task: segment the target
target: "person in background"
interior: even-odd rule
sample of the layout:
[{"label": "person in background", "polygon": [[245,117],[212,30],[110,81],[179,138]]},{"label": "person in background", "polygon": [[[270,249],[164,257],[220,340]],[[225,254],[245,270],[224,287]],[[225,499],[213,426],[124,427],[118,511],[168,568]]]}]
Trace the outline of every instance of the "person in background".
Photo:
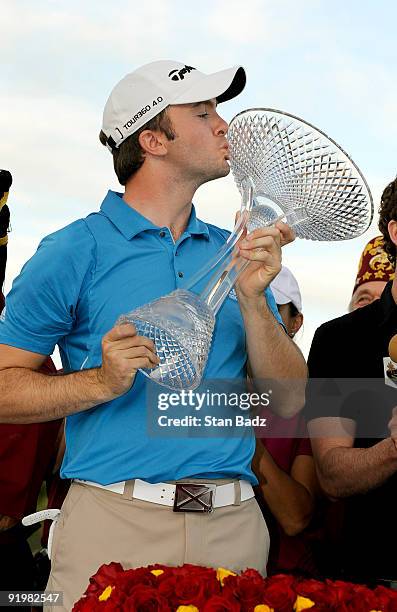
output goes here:
[{"label": "person in background", "polygon": [[394,278],[394,269],[391,264],[384,249],[384,241],[382,236],[377,236],[368,241],[361,255],[354,287],[348,310],[350,312],[371,303],[375,300],[380,298],[383,291],[387,283]]},{"label": "person in background", "polygon": [[290,337],[293,339],[303,324],[302,303],[300,290],[296,279],[290,270],[286,266],[282,266],[281,270],[270,285],[276,301],[277,307],[286,329]]},{"label": "person in background", "polygon": [[[397,282],[395,277],[388,282],[379,299],[374,299],[364,307],[355,308],[352,312],[321,325],[315,332],[308,360],[310,377],[305,412],[320,484],[328,497],[345,500],[345,513],[342,536],[339,541],[338,560],[339,577],[360,582],[388,584],[397,580],[395,513],[397,478],[397,402],[396,388],[388,379],[386,367],[390,340],[397,332]],[[379,212],[379,227],[383,237],[383,246],[393,271],[396,264],[397,226],[397,179],[394,179],[383,191]],[[387,267],[379,250],[381,242],[376,239],[368,250],[364,252],[363,266],[368,261],[368,270],[359,276],[358,284],[364,279],[370,281],[376,269],[383,282],[388,278]],[[324,379],[319,386],[314,379]],[[350,387],[344,387],[348,378]]]},{"label": "person in background", "polygon": [[[5,591],[31,590],[36,588],[35,562],[27,539],[40,526],[24,527],[20,521],[24,516],[35,511],[42,483],[50,471],[57,452],[57,440],[62,421],[57,420],[49,423],[23,425],[17,424],[0,424],[0,590]],[[9,171],[0,169],[0,313],[4,307],[4,296],[2,290],[6,269],[8,234],[10,214],[7,202],[9,191],[12,184],[12,177]],[[48,375],[56,374],[56,368],[49,357],[43,364],[40,371]]]},{"label": "person in background", "polygon": [[[284,419],[265,408],[261,408],[261,417],[266,417],[266,428],[257,428],[257,444],[253,467],[259,481],[259,489],[258,500],[271,532],[271,546],[268,567],[269,574],[285,571],[291,571],[317,577],[318,571],[312,544],[313,534],[307,531],[314,513],[319,490],[312,453],[305,422],[300,413],[289,419]],[[301,295],[297,281],[289,269],[284,266],[272,282],[270,286],[287,332],[292,339],[303,324]],[[273,516],[273,521],[269,514],[269,510]]]}]

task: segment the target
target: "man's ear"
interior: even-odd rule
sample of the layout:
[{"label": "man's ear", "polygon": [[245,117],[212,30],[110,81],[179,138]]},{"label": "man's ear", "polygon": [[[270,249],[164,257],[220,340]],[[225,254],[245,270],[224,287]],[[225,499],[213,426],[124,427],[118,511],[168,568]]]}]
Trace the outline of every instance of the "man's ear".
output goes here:
[{"label": "man's ear", "polygon": [[159,131],[145,130],[140,133],[139,138],[139,143],[145,154],[156,156],[163,156],[167,153],[167,149],[166,144],[167,140],[166,135]]},{"label": "man's ear", "polygon": [[397,247],[397,220],[390,220],[388,224],[388,232],[391,240]]},{"label": "man's ear", "polygon": [[301,327],[303,323],[303,315],[302,313],[298,313],[298,314],[294,316],[291,323],[292,329],[292,331],[294,335],[298,332]]}]

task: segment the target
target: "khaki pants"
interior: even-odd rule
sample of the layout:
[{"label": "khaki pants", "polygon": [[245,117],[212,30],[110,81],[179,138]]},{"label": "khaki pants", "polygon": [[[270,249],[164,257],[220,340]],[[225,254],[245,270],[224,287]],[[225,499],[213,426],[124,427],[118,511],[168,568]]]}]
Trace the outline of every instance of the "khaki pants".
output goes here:
[{"label": "khaki pants", "polygon": [[[157,563],[176,566],[188,563],[212,567],[224,567],[234,571],[241,571],[247,568],[255,568],[266,576],[266,566],[270,542],[267,527],[255,498],[239,503],[239,484],[236,485],[236,505],[217,508],[211,513],[173,513],[172,508],[132,498],[133,480],[129,482],[123,495],[79,483],[73,483],[63,505],[60,517],[54,531],[51,570],[47,591],[63,591],[63,607],[53,607],[54,612],[65,610],[69,612],[88,586],[90,576],[95,573],[102,564],[113,561],[120,562],[125,569]],[[227,480],[207,481],[223,484],[233,481]]]}]

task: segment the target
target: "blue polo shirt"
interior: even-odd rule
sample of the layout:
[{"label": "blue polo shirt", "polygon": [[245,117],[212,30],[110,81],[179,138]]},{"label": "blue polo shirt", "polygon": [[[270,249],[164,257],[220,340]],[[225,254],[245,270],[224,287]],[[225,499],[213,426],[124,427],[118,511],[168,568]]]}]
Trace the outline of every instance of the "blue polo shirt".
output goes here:
[{"label": "blue polo shirt", "polygon": [[[185,285],[187,279],[204,266],[227,239],[229,232],[198,220],[193,206],[187,229],[175,243],[168,227],[158,227],[124,202],[121,194],[109,191],[99,211],[75,222],[43,239],[35,255],[26,263],[7,297],[6,314],[0,325],[0,343],[49,356],[58,344],[65,373],[101,366],[101,339],[114,325],[120,315]],[[156,439],[148,437],[146,425],[146,394],[148,385],[156,385],[139,372],[130,391],[114,400],[66,418],[66,451],[61,471],[62,477],[83,479],[105,484],[139,478],[153,483],[190,477],[203,478],[242,478],[257,483],[250,465],[254,449],[254,437],[250,435],[218,439],[196,437]],[[217,316],[213,339],[205,374],[207,379],[243,379],[246,374],[245,332],[238,302],[231,296],[226,299]],[[266,294],[270,309],[279,317],[270,289]],[[203,279],[199,291],[208,279]]]}]

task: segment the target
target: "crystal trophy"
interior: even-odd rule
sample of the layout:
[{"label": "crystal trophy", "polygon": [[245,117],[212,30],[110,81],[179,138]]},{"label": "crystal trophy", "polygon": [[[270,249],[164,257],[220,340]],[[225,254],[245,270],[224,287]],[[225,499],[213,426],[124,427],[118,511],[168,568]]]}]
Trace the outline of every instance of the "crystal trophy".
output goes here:
[{"label": "crystal trophy", "polygon": [[[231,157],[231,169],[242,198],[241,211],[234,230],[218,253],[198,272],[191,278],[188,285],[120,317],[117,323],[132,322],[139,333],[153,340],[160,363],[153,369],[141,369],[145,375],[159,384],[177,391],[195,389],[201,382],[211,344],[216,314],[240,275],[251,262],[239,256],[235,247],[244,232],[271,225],[281,218],[293,227],[298,237],[314,240],[341,240],[354,238],[365,232],[371,222],[373,214],[372,196],[363,175],[348,155],[331,139],[315,127],[292,115],[271,109],[249,109],[235,116],[230,124],[228,134]],[[193,289],[199,280],[212,272],[212,276],[201,293],[197,294]]]}]

